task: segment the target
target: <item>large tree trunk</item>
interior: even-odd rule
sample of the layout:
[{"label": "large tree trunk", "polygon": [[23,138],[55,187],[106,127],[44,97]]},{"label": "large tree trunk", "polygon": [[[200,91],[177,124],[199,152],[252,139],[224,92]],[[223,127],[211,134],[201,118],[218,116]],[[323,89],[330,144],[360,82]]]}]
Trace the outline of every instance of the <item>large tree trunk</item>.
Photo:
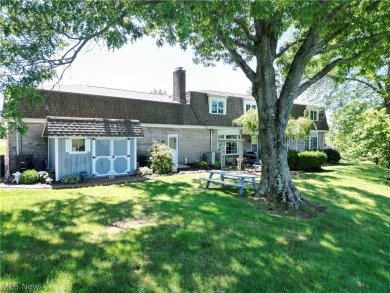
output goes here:
[{"label": "large tree trunk", "polygon": [[272,52],[273,45],[271,36],[268,40],[264,35],[259,45],[262,53],[257,56],[257,64],[256,77],[252,84],[252,94],[257,100],[259,124],[260,151],[262,163],[262,172],[258,195],[267,197],[268,200],[278,205],[297,210],[304,201],[302,195],[294,185],[290,176],[287,160],[287,150],[286,137],[285,133],[291,108],[294,100],[297,95],[297,90],[299,83],[299,74],[303,73],[303,67],[302,62],[297,66],[292,65],[298,74],[291,74],[291,77],[285,83],[282,91],[278,96],[276,84],[276,77]]},{"label": "large tree trunk", "polygon": [[291,179],[287,161],[287,149],[284,122],[274,120],[271,113],[263,113],[262,117],[268,116],[265,126],[260,129],[260,149],[262,164],[262,171],[259,191],[258,192],[260,196],[264,196],[270,201],[280,206],[296,210],[300,207],[304,200],[301,194],[294,184]]}]

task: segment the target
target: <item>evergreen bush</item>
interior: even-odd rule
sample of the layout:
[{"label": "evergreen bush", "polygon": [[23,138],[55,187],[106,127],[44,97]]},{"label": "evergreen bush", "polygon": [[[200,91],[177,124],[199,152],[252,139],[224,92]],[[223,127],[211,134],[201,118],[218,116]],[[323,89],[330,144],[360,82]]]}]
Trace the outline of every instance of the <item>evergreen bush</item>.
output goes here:
[{"label": "evergreen bush", "polygon": [[325,149],[323,150],[326,155],[326,162],[332,164],[338,164],[341,158],[340,152],[334,149]]},{"label": "evergreen bush", "polygon": [[302,151],[304,152],[299,152],[298,157],[299,157],[298,168],[298,169],[303,170],[317,170],[321,169],[321,165],[323,165],[326,161],[326,155],[324,152],[320,151]]},{"label": "evergreen bush", "polygon": [[20,178],[20,182],[24,184],[33,184],[38,182],[39,180],[40,182],[40,176],[38,172],[36,170],[32,169],[31,170],[27,170],[22,173]]},{"label": "evergreen bush", "polygon": [[292,170],[298,170],[299,155],[298,157],[299,152],[294,150],[289,150],[287,154],[288,165],[291,171]]},{"label": "evergreen bush", "polygon": [[154,173],[162,174],[166,174],[170,172],[171,172],[172,158],[172,150],[171,148],[164,144],[159,144],[155,143],[149,150],[149,163]]}]

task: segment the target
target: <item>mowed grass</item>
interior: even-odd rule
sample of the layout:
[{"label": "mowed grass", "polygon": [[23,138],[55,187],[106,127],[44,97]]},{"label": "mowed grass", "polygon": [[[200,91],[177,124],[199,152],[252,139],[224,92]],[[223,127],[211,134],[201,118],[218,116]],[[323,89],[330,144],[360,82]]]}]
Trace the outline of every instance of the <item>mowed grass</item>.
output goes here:
[{"label": "mowed grass", "polygon": [[390,181],[383,178],[390,175],[388,170],[372,165],[341,165],[326,167],[325,173],[307,173],[294,180],[306,197],[315,204],[326,207],[327,211],[311,219],[273,215],[262,202],[249,198],[250,190],[240,199],[236,188],[222,188],[218,186],[205,191],[203,181],[196,180],[203,174],[177,175],[157,178],[127,185],[60,190],[1,190],[1,288],[7,290],[12,286],[21,292],[28,285],[36,285],[43,292],[186,292],[190,291],[207,292],[390,292]]},{"label": "mowed grass", "polygon": [[5,155],[6,153],[6,141],[4,139],[0,139],[0,154],[1,154]]}]

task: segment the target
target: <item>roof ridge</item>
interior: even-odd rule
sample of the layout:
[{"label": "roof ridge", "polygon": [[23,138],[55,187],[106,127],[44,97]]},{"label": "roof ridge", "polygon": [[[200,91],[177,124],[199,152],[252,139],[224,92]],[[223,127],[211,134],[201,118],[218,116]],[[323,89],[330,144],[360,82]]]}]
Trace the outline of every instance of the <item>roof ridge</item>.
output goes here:
[{"label": "roof ridge", "polygon": [[169,95],[157,94],[148,92],[133,90],[128,89],[124,89],[109,87],[97,86],[93,85],[77,84],[71,84],[67,85],[57,85],[53,86],[49,85],[43,86],[44,88],[42,89],[46,90],[46,87],[52,87],[53,90],[57,90],[61,91],[61,87],[65,87],[67,86],[74,87],[78,86],[83,87],[95,88],[102,89],[113,90],[129,92],[146,94],[150,95],[161,96],[171,97],[171,95]]}]

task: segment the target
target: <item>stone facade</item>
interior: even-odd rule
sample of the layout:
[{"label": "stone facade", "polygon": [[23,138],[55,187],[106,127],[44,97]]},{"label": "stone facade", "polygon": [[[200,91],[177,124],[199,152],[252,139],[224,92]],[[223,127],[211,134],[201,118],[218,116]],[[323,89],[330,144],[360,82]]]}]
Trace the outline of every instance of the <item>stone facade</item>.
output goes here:
[{"label": "stone facade", "polygon": [[[15,166],[16,162],[17,150],[19,150],[19,155],[33,155],[33,162],[40,161],[44,160],[47,165],[48,155],[48,142],[47,138],[42,138],[42,133],[44,129],[44,124],[40,123],[28,123],[28,132],[24,135],[19,135],[18,139],[16,133],[10,132],[8,135],[7,145],[8,155],[5,162],[9,167],[9,171],[12,173],[16,171]],[[17,147],[17,140],[19,145]]]}]

